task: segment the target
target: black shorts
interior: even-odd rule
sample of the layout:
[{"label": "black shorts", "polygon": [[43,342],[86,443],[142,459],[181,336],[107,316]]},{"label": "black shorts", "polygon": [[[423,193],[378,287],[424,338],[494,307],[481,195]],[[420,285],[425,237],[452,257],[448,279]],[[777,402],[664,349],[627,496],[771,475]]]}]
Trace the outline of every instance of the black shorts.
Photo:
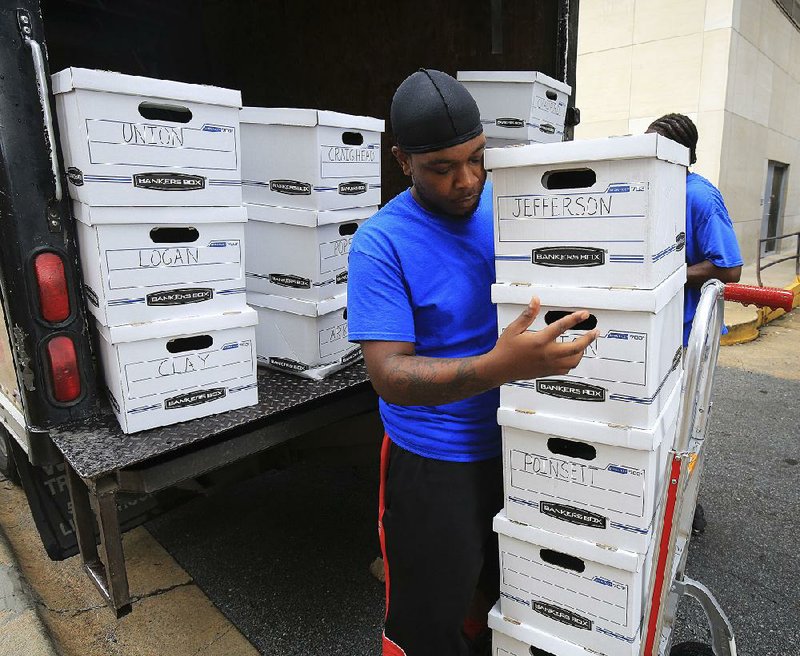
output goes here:
[{"label": "black shorts", "polygon": [[492,519],[503,506],[501,457],[477,462],[450,462],[421,457],[397,446],[386,436],[382,447],[379,529],[386,573],[386,615],[383,642],[383,656],[466,656],[470,651],[462,631],[476,592],[480,591],[487,602],[481,614],[485,623],[487,607],[499,597],[499,560],[496,535],[492,529]]}]

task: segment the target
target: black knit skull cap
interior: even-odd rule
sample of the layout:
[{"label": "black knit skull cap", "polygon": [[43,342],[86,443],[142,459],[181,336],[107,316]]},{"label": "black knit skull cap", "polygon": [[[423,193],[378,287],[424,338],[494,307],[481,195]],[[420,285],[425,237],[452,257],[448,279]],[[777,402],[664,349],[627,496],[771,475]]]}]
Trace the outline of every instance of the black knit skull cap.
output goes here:
[{"label": "black knit skull cap", "polygon": [[393,97],[390,114],[392,129],[399,147],[407,153],[426,153],[440,150],[461,144],[483,133],[478,106],[466,88],[453,77],[443,72],[423,68],[409,76],[400,84]]}]

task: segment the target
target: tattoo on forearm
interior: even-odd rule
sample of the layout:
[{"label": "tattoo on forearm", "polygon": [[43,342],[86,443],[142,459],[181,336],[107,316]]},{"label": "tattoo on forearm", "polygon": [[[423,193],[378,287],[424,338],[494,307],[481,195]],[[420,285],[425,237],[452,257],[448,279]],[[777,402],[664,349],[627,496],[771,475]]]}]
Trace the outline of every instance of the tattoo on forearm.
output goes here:
[{"label": "tattoo on forearm", "polygon": [[395,356],[392,361],[387,373],[395,388],[402,396],[405,401],[417,405],[437,405],[456,401],[486,391],[486,384],[479,379],[475,357],[445,359],[416,356]]}]

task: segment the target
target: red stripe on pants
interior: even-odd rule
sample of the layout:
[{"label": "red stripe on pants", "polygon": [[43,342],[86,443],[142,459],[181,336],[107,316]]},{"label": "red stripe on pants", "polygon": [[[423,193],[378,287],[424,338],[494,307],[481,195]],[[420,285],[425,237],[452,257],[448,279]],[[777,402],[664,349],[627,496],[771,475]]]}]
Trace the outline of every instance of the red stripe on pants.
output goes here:
[{"label": "red stripe on pants", "polygon": [[385,620],[388,615],[390,583],[390,576],[389,563],[387,557],[385,535],[383,527],[383,516],[385,508],[385,492],[388,469],[389,454],[391,443],[389,436],[385,433],[381,449],[380,466],[379,503],[378,530],[381,550],[384,563],[385,583]]},{"label": "red stripe on pants", "polygon": [[[381,450],[379,497],[379,514],[378,527],[380,543],[384,563],[385,581],[385,620],[388,615],[390,584],[390,573],[389,562],[387,557],[385,535],[382,521],[385,508],[385,491],[391,443],[389,436],[385,434]],[[382,656],[406,656],[405,651],[389,639],[384,634],[382,638]]]}]

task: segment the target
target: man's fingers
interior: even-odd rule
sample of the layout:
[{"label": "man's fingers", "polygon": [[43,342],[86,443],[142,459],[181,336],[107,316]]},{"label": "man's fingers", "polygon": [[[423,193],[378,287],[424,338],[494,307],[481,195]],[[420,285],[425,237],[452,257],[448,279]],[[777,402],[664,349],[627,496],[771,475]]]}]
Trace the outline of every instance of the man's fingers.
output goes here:
[{"label": "man's fingers", "polygon": [[576,339],[569,344],[572,348],[570,352],[572,354],[582,354],[587,347],[596,339],[598,333],[597,330],[592,330]]},{"label": "man's fingers", "polygon": [[517,318],[509,324],[505,330],[509,331],[513,334],[520,334],[526,331],[530,326],[538,315],[540,308],[540,301],[538,297],[532,297],[532,298],[529,304]]}]

